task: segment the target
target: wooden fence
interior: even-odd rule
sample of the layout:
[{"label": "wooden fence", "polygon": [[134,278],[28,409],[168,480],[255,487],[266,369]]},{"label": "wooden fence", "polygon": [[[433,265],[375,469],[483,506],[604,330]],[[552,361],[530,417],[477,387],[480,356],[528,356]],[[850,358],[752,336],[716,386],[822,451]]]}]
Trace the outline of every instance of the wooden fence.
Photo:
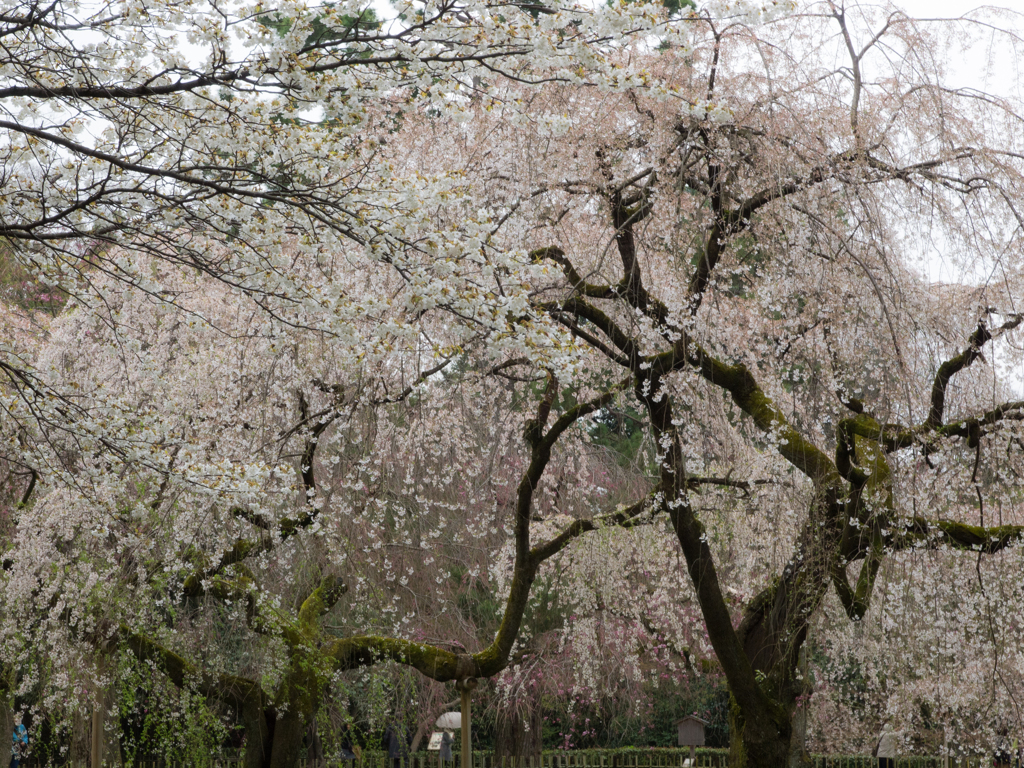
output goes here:
[{"label": "wooden fence", "polygon": [[[659,749],[655,750],[548,752],[537,758],[499,758],[489,752],[473,752],[472,768],[688,768],[689,749]],[[299,760],[299,768],[460,768],[460,754],[456,752],[452,761],[441,764],[436,753],[417,753],[401,761],[389,759],[385,753],[365,751],[357,760],[325,761]],[[949,758],[947,762],[935,755],[896,758],[896,768],[992,768],[992,757]],[[131,768],[242,768],[241,758],[232,756],[218,756],[200,766],[159,759],[137,760]],[[877,768],[878,759],[867,755],[814,755],[815,768]],[[727,749],[697,748],[694,768],[727,768]],[[38,768],[32,759],[22,762],[22,768]],[[104,768],[120,768],[120,763],[109,763]],[[85,763],[64,768],[87,768]]]},{"label": "wooden fence", "polygon": [[[491,752],[473,752],[472,768],[683,768],[689,757],[689,749],[683,750],[660,750],[656,752],[610,752],[606,754],[579,752],[547,752],[537,758],[529,757],[523,758],[497,757]],[[437,753],[416,753],[402,760],[392,759],[383,753],[364,753],[359,759],[344,761],[321,761],[299,760],[298,768],[461,768],[461,754],[453,751],[453,760],[442,763]],[[697,748],[695,768],[725,768],[727,750]],[[134,768],[193,768],[183,764],[161,760],[140,760],[135,763]],[[209,768],[241,768],[241,758],[215,758]]]}]

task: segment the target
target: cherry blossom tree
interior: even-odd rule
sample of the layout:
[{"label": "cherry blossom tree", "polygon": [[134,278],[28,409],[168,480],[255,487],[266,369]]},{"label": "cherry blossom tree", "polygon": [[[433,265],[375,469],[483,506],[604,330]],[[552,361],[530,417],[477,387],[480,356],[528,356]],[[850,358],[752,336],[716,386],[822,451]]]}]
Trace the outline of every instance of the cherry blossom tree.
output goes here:
[{"label": "cherry blossom tree", "polygon": [[[7,345],[0,365],[7,378],[3,402],[14,464],[27,470],[11,515],[17,529],[5,566],[12,657],[60,625],[66,644],[51,656],[72,667],[92,650],[126,643],[140,661],[157,660],[177,684],[196,677],[202,694],[227,701],[244,713],[253,760],[282,764],[295,757],[301,722],[317,707],[318,680],[301,647],[320,644],[318,623],[351,585],[338,579],[330,556],[320,556],[321,580],[301,587],[288,632],[257,603],[259,575],[248,563],[304,562],[306,542],[322,535],[321,511],[334,490],[358,498],[370,479],[357,476],[384,449],[359,431],[377,432],[373,410],[424,397],[423,389],[470,348],[498,335],[487,366],[501,365],[500,343],[513,347],[528,335],[506,327],[527,302],[515,279],[478,301],[496,263],[460,258],[478,250],[487,225],[461,187],[458,167],[408,174],[392,146],[408,111],[457,120],[466,113],[463,94],[484,95],[489,81],[507,71],[520,82],[573,81],[617,89],[643,83],[643,74],[608,52],[634,31],[673,35],[663,5],[598,8],[496,4],[403,4],[387,19],[378,19],[366,4],[292,6],[14,3],[3,14],[3,188],[0,217],[4,261],[47,295],[74,298],[37,361]],[[529,540],[530,499],[559,437],[608,398],[562,407],[553,371],[535,404],[515,407],[535,414],[521,488],[508,495],[517,545],[509,607],[497,641],[481,656],[412,644],[408,633],[350,638],[325,652],[339,670],[397,658],[438,679],[472,680],[505,665],[533,572],[581,528],[538,549]],[[143,632],[178,601],[226,600],[250,626],[288,645],[294,666],[275,705],[254,680],[208,673]],[[331,458],[345,468],[318,485],[320,447],[349,417],[357,420],[349,448]],[[319,363],[279,365],[288,344],[292,353]],[[440,307],[466,322],[432,321]],[[74,593],[98,596],[74,608],[67,601]],[[358,506],[392,516],[391,503]],[[480,496],[436,504],[483,505]],[[194,271],[220,283],[199,288]],[[62,575],[38,571],[47,559]],[[386,577],[404,580],[386,560]]]},{"label": "cherry blossom tree", "polygon": [[[461,683],[496,674],[507,664],[539,566],[587,529],[628,520],[635,510],[616,508],[579,481],[561,491],[560,509],[571,513],[560,528],[531,532],[535,492],[545,492],[549,464],[558,476],[586,474],[586,463],[567,454],[576,425],[612,397],[567,402],[554,377],[522,383],[469,367],[465,354],[421,361],[393,357],[374,363],[308,329],[295,329],[261,312],[221,283],[176,268],[155,278],[177,287],[173,305],[117,281],[103,287],[103,305],[69,304],[34,363],[44,385],[60,392],[107,435],[119,436],[119,453],[75,433],[29,435],[23,453],[45,480],[31,506],[20,515],[5,580],[7,658],[60,660],[60,671],[46,680],[25,676],[21,688],[44,687],[52,703],[75,697],[83,685],[117,688],[117,669],[109,663],[90,672],[93,660],[126,649],[143,669],[153,668],[184,691],[230,707],[245,726],[247,765],[291,765],[336,675],[390,661],[413,667],[435,681]],[[486,574],[487,558],[475,567],[473,550],[503,545],[513,542],[500,625],[479,651],[475,632],[462,630],[453,593]],[[373,273],[350,278],[368,281],[368,297],[388,293]],[[470,570],[451,587],[453,563]]]},{"label": "cherry blossom tree", "polygon": [[[654,79],[675,84],[675,93],[605,93],[554,86],[529,99],[529,113],[509,105],[502,122],[466,130],[501,148],[479,161],[480,195],[490,194],[496,222],[492,241],[530,243],[532,261],[548,270],[534,285],[528,323],[569,332],[590,380],[628,389],[646,412],[645,427],[658,451],[657,480],[645,511],[670,519],[709,639],[733,695],[732,760],[735,765],[780,765],[790,757],[793,712],[806,692],[798,662],[810,625],[832,592],[851,622],[864,620],[884,561],[902,562],[920,549],[955,550],[988,557],[1019,544],[1020,399],[1011,373],[1018,369],[1020,223],[1014,192],[1020,185],[1018,108],[1011,100],[946,87],[936,51],[946,50],[942,35],[900,13],[824,3],[771,22],[704,17],[701,41],[677,57],[668,43],[643,58]],[[725,589],[735,566],[723,558],[715,527],[749,536],[738,607]],[[961,267],[961,284],[936,287],[922,273],[935,252]],[[722,493],[752,495],[749,504],[715,502]],[[449,143],[451,153],[477,146],[469,136]],[[752,521],[729,520],[735,509],[756,511]]]},{"label": "cherry blossom tree", "polygon": [[[620,4],[603,11],[557,6],[448,6],[405,9],[389,28],[356,7],[227,9],[183,18],[177,6],[50,20],[45,10],[25,10],[11,32],[42,64],[7,66],[27,81],[2,94],[11,111],[3,232],[36,279],[75,297],[34,363],[8,355],[6,414],[26,435],[11,454],[45,480],[20,516],[5,586],[10,625],[61,640],[47,651],[66,669],[113,642],[243,714],[251,764],[288,765],[332,674],[394,659],[438,680],[467,681],[501,672],[515,648],[531,584],[575,538],[607,524],[672,531],[673,545],[635,533],[659,564],[643,595],[677,652],[714,653],[733,696],[732,761],[737,766],[783,764],[793,748],[793,716],[807,692],[799,654],[824,605],[866,628],[881,583],[922,550],[942,550],[950,570],[1008,557],[1021,540],[1019,367],[1020,111],[1011,100],[947,86],[941,66],[957,41],[892,9],[718,3],[685,10]],[[430,544],[455,528],[505,550],[503,618],[492,644],[472,654],[427,639],[444,623],[445,603],[418,586],[447,577]],[[631,411],[651,450],[623,498],[605,499],[577,421]],[[571,599],[584,609],[572,646],[583,663],[605,643],[594,618],[637,596],[632,575],[578,581]],[[255,649],[244,671],[204,654],[202,621],[220,613]],[[107,34],[83,77],[36,84],[77,40]],[[211,52],[206,70],[187,68],[163,28],[190,34]],[[937,252],[959,268],[960,284],[937,287],[922,273]],[[620,543],[589,549],[593,563],[622,558]],[[351,601],[358,606],[337,637],[325,629]],[[652,617],[626,610],[634,629]],[[70,602],[69,584],[94,600]]]}]

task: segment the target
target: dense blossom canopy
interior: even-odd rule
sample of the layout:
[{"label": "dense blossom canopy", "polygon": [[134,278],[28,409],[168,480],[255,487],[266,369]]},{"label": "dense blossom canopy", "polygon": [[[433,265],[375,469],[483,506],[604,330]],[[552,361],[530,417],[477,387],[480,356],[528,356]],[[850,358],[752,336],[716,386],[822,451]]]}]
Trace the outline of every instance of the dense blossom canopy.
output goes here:
[{"label": "dense blossom canopy", "polygon": [[[802,749],[806,702],[860,723],[835,735],[810,722],[812,738],[863,739],[887,717],[923,730],[945,722],[949,741],[995,744],[1020,723],[974,727],[994,701],[1015,702],[1022,670],[1016,614],[1022,518],[1021,225],[1015,194],[1022,184],[1020,106],[1002,97],[946,87],[938,55],[959,41],[894,9],[818,4],[401,4],[385,19],[361,5],[11,4],[0,19],[8,43],[0,60],[0,235],[11,274],[1,359],[10,520],[5,532],[3,647],[18,690],[53,709],[135,665],[153,665],[174,685],[231,709],[244,724],[248,765],[290,765],[304,733],[351,670],[398,661],[441,683],[500,675],[505,693],[529,682],[532,665],[568,653],[575,695],[592,696],[626,678],[720,670],[733,696],[732,758],[736,765],[768,765]],[[937,253],[963,276],[953,285],[927,279]],[[544,616],[535,585],[558,592],[562,612]]]}]

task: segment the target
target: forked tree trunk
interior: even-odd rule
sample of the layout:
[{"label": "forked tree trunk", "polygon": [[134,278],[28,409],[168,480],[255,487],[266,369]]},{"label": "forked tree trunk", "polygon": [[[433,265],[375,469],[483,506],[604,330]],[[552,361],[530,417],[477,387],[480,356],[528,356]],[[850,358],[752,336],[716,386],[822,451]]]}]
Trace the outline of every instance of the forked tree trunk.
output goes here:
[{"label": "forked tree trunk", "polygon": [[[745,656],[754,668],[763,704],[741,707],[733,696],[730,711],[730,768],[789,768],[795,754],[802,759],[803,751],[802,731],[795,727],[799,700],[806,688],[800,669],[807,629],[807,623],[794,618],[803,612],[793,609],[811,597],[798,587],[804,581],[797,576],[790,582],[784,577],[774,587],[766,590],[748,606],[738,631]],[[795,568],[787,574],[792,577],[797,572]]]},{"label": "forked tree trunk", "polygon": [[271,706],[264,708],[253,706],[243,716],[246,738],[243,757],[243,768],[295,768],[299,764],[304,737],[307,730],[307,722],[301,713],[295,710],[290,710],[279,717],[276,709]]}]

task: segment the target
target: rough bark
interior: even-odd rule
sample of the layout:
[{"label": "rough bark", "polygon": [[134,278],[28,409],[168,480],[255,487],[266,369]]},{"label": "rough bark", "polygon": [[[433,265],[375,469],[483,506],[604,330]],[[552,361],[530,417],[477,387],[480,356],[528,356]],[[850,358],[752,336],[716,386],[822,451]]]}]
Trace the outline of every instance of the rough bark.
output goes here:
[{"label": "rough bark", "polygon": [[530,758],[538,765],[542,750],[541,734],[542,724],[542,711],[539,700],[533,698],[519,699],[499,713],[496,721],[495,744],[495,761],[512,758],[514,764],[525,765],[525,760]]},{"label": "rough bark", "polygon": [[242,707],[242,719],[245,732],[245,747],[243,757],[243,768],[264,768],[269,762],[272,751],[273,727],[276,723],[276,714],[267,712],[261,699]]},{"label": "rough bark", "polygon": [[267,762],[267,768],[292,768],[298,761],[306,728],[306,723],[301,713],[296,711],[287,711],[279,718],[275,726],[269,762]]}]

